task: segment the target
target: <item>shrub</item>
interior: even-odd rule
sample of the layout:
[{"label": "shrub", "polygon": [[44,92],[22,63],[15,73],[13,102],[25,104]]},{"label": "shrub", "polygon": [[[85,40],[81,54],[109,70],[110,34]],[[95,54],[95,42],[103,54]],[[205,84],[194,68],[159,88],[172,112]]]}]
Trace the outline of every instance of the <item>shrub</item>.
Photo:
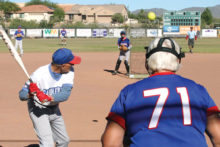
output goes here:
[{"label": "shrub", "polygon": [[112,18],[112,22],[115,23],[123,23],[125,20],[121,13],[117,13],[113,15]]},{"label": "shrub", "polygon": [[19,25],[23,27],[21,28],[30,29],[35,28],[39,28],[39,23],[36,23],[38,22],[31,20],[33,21],[27,21],[20,19],[14,19],[12,20],[11,20],[9,28],[17,28]]},{"label": "shrub", "polygon": [[45,21],[47,20],[42,20],[39,24],[39,28],[53,28],[53,23],[49,22]]}]

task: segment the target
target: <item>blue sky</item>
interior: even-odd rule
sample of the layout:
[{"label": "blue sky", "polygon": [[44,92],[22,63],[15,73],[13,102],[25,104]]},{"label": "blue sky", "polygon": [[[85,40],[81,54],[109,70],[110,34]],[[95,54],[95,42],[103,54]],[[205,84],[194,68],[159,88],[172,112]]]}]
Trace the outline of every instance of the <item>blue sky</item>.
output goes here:
[{"label": "blue sky", "polygon": [[[124,4],[132,11],[137,9],[156,8],[163,8],[169,10],[178,10],[189,7],[207,7],[211,6],[220,5],[220,0],[50,0],[51,2],[60,3],[65,3],[84,4],[112,4],[110,3],[117,4]],[[26,2],[30,0],[11,0],[9,1],[16,2]]]}]

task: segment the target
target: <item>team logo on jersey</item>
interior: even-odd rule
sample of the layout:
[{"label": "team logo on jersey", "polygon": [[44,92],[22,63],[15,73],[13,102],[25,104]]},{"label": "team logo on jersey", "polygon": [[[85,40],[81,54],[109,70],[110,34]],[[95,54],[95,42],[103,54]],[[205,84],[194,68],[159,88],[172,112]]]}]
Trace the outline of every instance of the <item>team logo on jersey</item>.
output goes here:
[{"label": "team logo on jersey", "polygon": [[57,86],[59,87],[53,87],[48,89],[44,89],[43,92],[48,95],[52,95],[60,92],[61,91],[61,87]]},{"label": "team logo on jersey", "polygon": [[120,43],[120,45],[128,46],[128,44],[126,43]]}]

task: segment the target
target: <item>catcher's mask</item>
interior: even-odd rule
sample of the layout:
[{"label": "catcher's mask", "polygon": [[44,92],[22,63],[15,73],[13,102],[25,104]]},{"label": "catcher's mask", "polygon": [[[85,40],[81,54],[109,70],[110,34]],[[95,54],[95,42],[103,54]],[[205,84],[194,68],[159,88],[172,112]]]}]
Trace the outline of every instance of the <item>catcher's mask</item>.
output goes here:
[{"label": "catcher's mask", "polygon": [[[180,59],[185,57],[185,53],[181,51],[182,47],[181,49],[180,47],[180,53],[177,52],[175,48],[175,45],[173,41],[170,37],[164,37],[160,39],[156,48],[154,48],[149,51],[149,47],[145,47],[146,51],[146,59],[147,59],[153,54],[157,52],[166,52],[170,53],[174,55],[179,59],[182,60]],[[172,47],[173,48],[162,47],[163,43],[167,38],[171,43]]]}]

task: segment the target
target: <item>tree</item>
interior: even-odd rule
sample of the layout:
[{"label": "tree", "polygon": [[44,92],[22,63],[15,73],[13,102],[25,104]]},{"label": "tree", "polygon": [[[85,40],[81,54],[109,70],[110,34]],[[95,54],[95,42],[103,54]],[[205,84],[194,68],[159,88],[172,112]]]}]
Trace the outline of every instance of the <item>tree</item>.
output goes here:
[{"label": "tree", "polygon": [[161,26],[162,24],[163,26],[163,18],[161,16],[157,16],[156,18],[157,28]]},{"label": "tree", "polygon": [[54,11],[54,17],[53,18],[55,22],[63,21],[64,19],[65,14],[62,8],[56,8]]},{"label": "tree", "polygon": [[146,23],[147,21],[147,12],[142,9],[141,9],[139,13],[137,14],[137,18],[140,23]]},{"label": "tree", "polygon": [[207,7],[202,14],[201,17],[203,22],[206,22],[204,23],[208,25],[212,24],[213,20],[213,17],[211,12]]},{"label": "tree", "polygon": [[26,6],[33,5],[44,5],[48,7],[49,8],[54,10],[54,12],[53,16],[51,20],[52,23],[63,21],[65,14],[65,13],[62,8],[61,9],[58,5],[57,7],[57,4],[53,3],[48,0],[32,0],[28,2],[24,5]]},{"label": "tree", "polygon": [[113,15],[112,18],[112,22],[115,23],[123,23],[125,20],[121,13],[117,13]]},{"label": "tree", "polygon": [[128,12],[128,18],[135,19],[137,19],[137,15],[129,11]]},{"label": "tree", "polygon": [[51,2],[48,0],[31,0],[25,4],[25,6],[34,5],[44,5],[50,8],[56,9],[54,8],[59,8],[56,4]]},{"label": "tree", "polygon": [[0,11],[3,11],[4,14],[6,19],[8,19],[11,13],[15,12],[20,10],[19,6],[16,4],[12,2],[1,0],[0,3]]}]

